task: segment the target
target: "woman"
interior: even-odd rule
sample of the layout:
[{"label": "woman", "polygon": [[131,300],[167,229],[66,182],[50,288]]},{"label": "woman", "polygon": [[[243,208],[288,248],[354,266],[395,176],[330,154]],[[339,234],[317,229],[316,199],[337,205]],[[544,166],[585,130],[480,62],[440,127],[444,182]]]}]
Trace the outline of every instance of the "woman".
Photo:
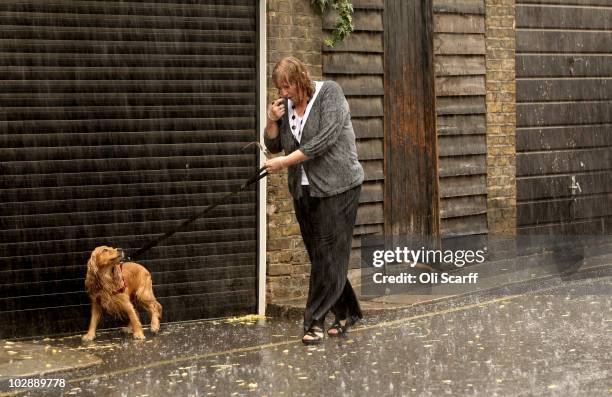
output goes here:
[{"label": "woman", "polygon": [[282,97],[269,104],[267,112],[267,123],[265,131],[265,144],[270,152],[277,153],[284,149],[285,155],[270,159],[264,164],[269,172],[278,172],[287,167],[289,189],[294,201],[294,209],[311,263],[311,272],[308,296],[304,317],[304,336],[301,341],[306,344],[317,344],[323,339],[325,316],[330,310],[335,316],[335,321],[328,331],[328,336],[342,336],[362,315],[358,301],[347,276],[352,237],[361,187],[364,176],[363,170],[357,158],[355,139],[348,104],[339,85],[333,81],[319,82],[312,81],[306,67],[297,58],[287,57],[278,62],[274,69],[272,78]]}]

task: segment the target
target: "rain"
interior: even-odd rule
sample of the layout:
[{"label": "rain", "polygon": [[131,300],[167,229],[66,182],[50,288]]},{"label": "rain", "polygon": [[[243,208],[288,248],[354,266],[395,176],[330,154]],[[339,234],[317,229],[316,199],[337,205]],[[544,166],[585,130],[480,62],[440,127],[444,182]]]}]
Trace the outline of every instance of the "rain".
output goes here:
[{"label": "rain", "polygon": [[[489,59],[486,39],[492,1],[430,1],[432,38],[431,93],[434,147],[435,180],[419,181],[418,186],[389,180],[385,121],[393,118],[383,99],[397,88],[384,85],[385,0],[354,0],[356,32],[335,49],[323,47],[324,34],[333,31],[336,13],[316,14],[308,0],[50,1],[19,0],[0,4],[0,227],[0,396],[425,396],[609,396],[612,392],[612,247],[607,238],[610,228],[610,135],[610,7],[597,1],[576,1],[580,7],[517,3],[511,28],[495,28],[518,42],[509,59]],[[344,85],[366,175],[353,249],[351,276],[365,315],[344,337],[325,337],[320,345],[304,346],[302,324],[309,265],[283,175],[267,175],[260,167],[269,154],[259,142],[265,102],[277,96],[266,75],[268,63],[288,53],[301,55],[321,79],[334,78]],[[448,272],[464,282],[454,286],[371,284],[372,267],[362,261],[367,237],[384,234],[386,186],[402,187],[415,194],[433,186],[437,213],[398,220],[411,225],[438,219],[441,233],[488,249],[486,262],[464,268],[383,266],[384,276]],[[92,307],[84,284],[91,252],[103,244],[124,249],[126,260],[140,262],[151,273],[154,293],[164,308],[160,333],[151,332],[148,313],[138,310],[146,339],[138,340],[123,330],[127,319],[105,313],[92,342],[83,341]],[[512,64],[512,90],[492,93],[490,78],[497,78]],[[495,236],[494,227],[510,218],[512,235]],[[507,125],[495,125],[497,110],[514,120]],[[267,59],[260,40],[265,31],[269,38]],[[511,137],[490,133],[511,128]],[[506,196],[512,196],[513,208],[504,208]],[[404,130],[397,142],[409,140]],[[406,178],[422,171],[409,169]]]}]

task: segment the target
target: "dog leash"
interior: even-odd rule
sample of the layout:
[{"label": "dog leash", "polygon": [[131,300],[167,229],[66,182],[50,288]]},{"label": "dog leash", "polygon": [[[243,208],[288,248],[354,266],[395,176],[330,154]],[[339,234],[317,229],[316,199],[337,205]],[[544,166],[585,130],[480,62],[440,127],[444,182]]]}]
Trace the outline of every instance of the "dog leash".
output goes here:
[{"label": "dog leash", "polygon": [[244,190],[244,189],[268,175],[268,172],[265,167],[259,168],[257,173],[252,176],[243,184],[238,188],[228,193],[199,212],[195,214],[190,218],[182,222],[179,226],[151,241],[140,248],[132,255],[127,257],[128,260],[134,260],[157,245],[162,241],[170,237],[176,233],[185,229],[192,223],[199,218],[203,216],[232,196]]}]

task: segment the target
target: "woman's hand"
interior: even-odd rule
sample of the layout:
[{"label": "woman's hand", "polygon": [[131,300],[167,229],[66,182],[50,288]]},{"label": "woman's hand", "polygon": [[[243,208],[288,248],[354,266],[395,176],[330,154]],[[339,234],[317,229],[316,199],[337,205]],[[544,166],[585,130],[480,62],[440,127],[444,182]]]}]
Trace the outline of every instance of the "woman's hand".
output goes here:
[{"label": "woman's hand", "polygon": [[267,117],[269,121],[275,122],[279,120],[285,113],[285,107],[283,102],[283,98],[279,98],[271,103],[268,107],[267,112]]},{"label": "woman's hand", "polygon": [[270,172],[276,172],[280,171],[288,166],[287,161],[287,156],[280,156],[267,160],[264,165],[265,166],[267,171]]}]

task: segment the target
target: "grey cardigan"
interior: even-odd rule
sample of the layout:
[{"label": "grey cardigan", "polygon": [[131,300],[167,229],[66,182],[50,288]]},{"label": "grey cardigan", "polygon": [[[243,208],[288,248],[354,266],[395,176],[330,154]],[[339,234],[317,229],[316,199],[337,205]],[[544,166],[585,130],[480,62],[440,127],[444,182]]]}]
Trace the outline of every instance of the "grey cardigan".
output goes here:
[{"label": "grey cardigan", "polygon": [[[302,131],[302,136],[300,144],[293,136],[288,118],[288,112],[278,121],[279,133],[275,139],[270,139],[264,134],[265,145],[271,153],[277,153],[283,150],[287,155],[298,149],[311,159],[304,162],[290,166],[288,170],[288,183],[290,192],[295,200],[301,197],[301,165],[304,169],[310,185],[309,190],[311,196],[318,197],[327,197],[341,193],[359,185],[363,182],[364,174],[362,167],[358,161],[355,139],[348,103],[340,86],[332,81],[325,81],[316,97]],[[284,101],[286,109],[288,100]]]}]

